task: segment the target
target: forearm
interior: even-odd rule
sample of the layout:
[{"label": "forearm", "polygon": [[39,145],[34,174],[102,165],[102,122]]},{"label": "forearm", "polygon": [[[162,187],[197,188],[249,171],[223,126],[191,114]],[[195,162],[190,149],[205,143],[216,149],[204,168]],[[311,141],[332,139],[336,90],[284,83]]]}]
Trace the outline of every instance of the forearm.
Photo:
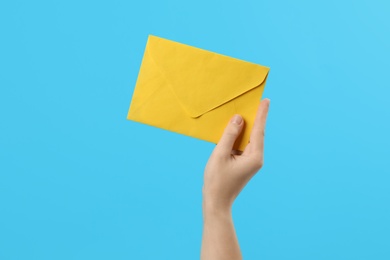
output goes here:
[{"label": "forearm", "polygon": [[203,202],[203,216],[204,222],[201,255],[201,260],[217,260],[221,259],[226,260],[237,260],[242,258],[237,238],[234,227],[231,211],[231,207],[228,208],[218,209]]}]

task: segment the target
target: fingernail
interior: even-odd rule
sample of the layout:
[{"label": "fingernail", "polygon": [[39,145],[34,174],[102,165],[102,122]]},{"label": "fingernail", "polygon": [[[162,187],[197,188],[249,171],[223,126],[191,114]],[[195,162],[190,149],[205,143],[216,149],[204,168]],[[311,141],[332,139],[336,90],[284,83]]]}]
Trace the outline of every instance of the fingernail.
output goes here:
[{"label": "fingernail", "polygon": [[242,117],[240,115],[236,115],[232,118],[231,122],[235,124],[240,125],[242,121]]}]

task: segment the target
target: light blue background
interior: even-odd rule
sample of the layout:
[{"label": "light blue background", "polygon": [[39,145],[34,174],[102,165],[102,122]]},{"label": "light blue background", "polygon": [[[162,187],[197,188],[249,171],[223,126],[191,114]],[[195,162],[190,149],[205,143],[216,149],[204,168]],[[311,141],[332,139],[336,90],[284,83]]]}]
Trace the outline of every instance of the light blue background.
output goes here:
[{"label": "light blue background", "polygon": [[239,196],[232,210],[244,259],[390,259],[390,165],[389,161],[390,105],[389,75],[390,61],[390,5],[388,1],[363,0],[350,1],[78,1],[1,1],[0,9],[0,259],[199,259],[202,226],[201,193],[203,170],[214,145],[206,142],[126,120],[127,114],[148,33],[268,66],[271,70],[263,96],[271,99],[266,135],[265,166]]}]

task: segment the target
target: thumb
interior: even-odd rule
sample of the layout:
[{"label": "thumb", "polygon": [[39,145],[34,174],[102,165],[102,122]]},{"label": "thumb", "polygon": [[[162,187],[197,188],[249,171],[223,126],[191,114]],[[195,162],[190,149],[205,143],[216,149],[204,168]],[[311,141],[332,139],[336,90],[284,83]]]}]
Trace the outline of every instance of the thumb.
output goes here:
[{"label": "thumb", "polygon": [[240,134],[242,130],[244,124],[244,120],[243,119],[240,115],[236,114],[231,119],[225,129],[221,138],[216,147],[216,148],[220,154],[230,155],[233,148],[233,146],[237,138]]}]

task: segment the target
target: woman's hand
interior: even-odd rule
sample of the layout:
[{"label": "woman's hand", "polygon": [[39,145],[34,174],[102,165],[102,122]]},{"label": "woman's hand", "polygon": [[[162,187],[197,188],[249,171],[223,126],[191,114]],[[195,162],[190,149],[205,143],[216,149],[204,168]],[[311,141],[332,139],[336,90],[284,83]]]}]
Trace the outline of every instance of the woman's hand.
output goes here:
[{"label": "woman's hand", "polygon": [[216,209],[227,210],[232,206],[234,200],[246,184],[261,168],[263,164],[263,155],[265,127],[270,101],[269,99],[265,99],[260,102],[249,142],[242,154],[232,150],[233,145],[241,132],[245,123],[240,115],[234,115],[228,124],[219,142],[212,153],[205,168],[204,177],[203,195],[204,201],[204,206]]},{"label": "woman's hand", "polygon": [[241,116],[235,115],[228,124],[219,142],[212,153],[205,168],[204,176],[203,197],[203,213],[204,223],[201,256],[201,260],[237,260],[242,259],[237,237],[234,228],[231,210],[232,205],[235,199],[246,184],[263,165],[264,130],[270,101],[269,99],[264,99],[259,106],[249,142],[242,154],[232,151],[233,145],[241,132],[244,124]]}]

